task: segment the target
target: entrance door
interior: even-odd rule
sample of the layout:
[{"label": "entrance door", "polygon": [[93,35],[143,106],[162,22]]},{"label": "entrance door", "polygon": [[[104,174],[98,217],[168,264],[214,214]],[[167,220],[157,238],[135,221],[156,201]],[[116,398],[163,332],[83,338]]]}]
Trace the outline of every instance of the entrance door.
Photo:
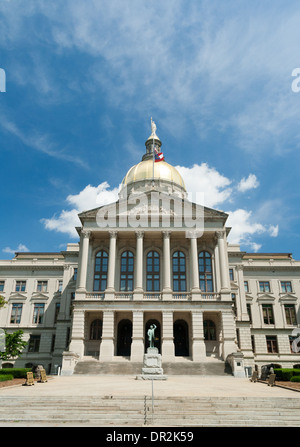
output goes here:
[{"label": "entrance door", "polygon": [[157,320],[153,319],[149,320],[148,320],[145,327],[145,351],[146,353],[148,346],[149,348],[149,343],[148,336],[147,332],[151,325],[155,324],[156,328],[155,331],[154,335],[155,333],[154,347],[156,347],[157,348],[159,353],[161,353],[161,331],[160,324]]},{"label": "entrance door", "polygon": [[189,349],[188,328],[188,324],[183,320],[177,320],[174,324],[174,338],[175,352],[175,356],[189,356]]},{"label": "entrance door", "polygon": [[130,356],[131,352],[132,334],[132,323],[130,320],[126,319],[125,320],[121,320],[118,325],[117,344],[117,356]]}]

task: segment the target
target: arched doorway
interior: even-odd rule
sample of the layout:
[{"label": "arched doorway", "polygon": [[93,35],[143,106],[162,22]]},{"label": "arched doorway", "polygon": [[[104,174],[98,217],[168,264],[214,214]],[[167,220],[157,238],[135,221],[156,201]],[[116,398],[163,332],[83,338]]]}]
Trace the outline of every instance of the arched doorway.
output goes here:
[{"label": "arched doorway", "polygon": [[146,353],[148,346],[149,348],[149,342],[147,332],[148,334],[148,330],[152,324],[156,326],[155,333],[154,347],[156,347],[157,348],[159,353],[161,353],[161,329],[160,324],[157,320],[153,319],[149,320],[148,320],[145,327],[145,351]]},{"label": "arched doorway", "polygon": [[132,323],[129,319],[125,319],[120,321],[118,325],[117,338],[117,356],[130,356],[131,354],[132,332]]},{"label": "arched doorway", "polygon": [[189,343],[188,328],[188,324],[183,320],[177,320],[174,324],[174,338],[175,352],[175,356],[189,356]]}]

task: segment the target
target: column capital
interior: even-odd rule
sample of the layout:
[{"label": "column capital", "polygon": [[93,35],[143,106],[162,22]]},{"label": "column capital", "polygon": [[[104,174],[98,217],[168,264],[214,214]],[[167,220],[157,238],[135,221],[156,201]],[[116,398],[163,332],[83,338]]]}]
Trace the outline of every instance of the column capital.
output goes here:
[{"label": "column capital", "polygon": [[108,232],[110,236],[110,238],[117,238],[118,232],[117,230],[109,230]]},{"label": "column capital", "polygon": [[217,239],[223,239],[225,236],[225,231],[223,230],[219,230],[221,231],[216,231],[216,235]]},{"label": "column capital", "polygon": [[169,238],[170,238],[171,234],[171,231],[162,231],[162,234],[164,239]]},{"label": "column capital", "polygon": [[143,238],[144,236],[144,234],[145,232],[141,230],[136,230],[138,231],[135,231],[136,236],[139,240],[139,238]]},{"label": "column capital", "polygon": [[89,230],[82,230],[81,233],[83,237],[84,238],[85,238],[89,239],[91,234],[91,231]]}]

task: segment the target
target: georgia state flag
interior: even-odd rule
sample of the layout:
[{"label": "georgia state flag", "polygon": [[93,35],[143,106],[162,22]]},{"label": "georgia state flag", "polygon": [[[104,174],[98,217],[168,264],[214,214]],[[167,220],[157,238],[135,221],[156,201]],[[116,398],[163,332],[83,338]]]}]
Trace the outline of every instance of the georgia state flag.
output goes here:
[{"label": "georgia state flag", "polygon": [[158,152],[156,148],[154,146],[155,152],[155,162],[164,161],[164,156],[162,152]]}]

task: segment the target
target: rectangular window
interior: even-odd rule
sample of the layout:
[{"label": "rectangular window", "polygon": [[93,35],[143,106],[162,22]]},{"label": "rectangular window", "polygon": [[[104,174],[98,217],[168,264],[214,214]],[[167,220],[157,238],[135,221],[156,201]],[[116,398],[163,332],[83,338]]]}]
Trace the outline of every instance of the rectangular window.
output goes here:
[{"label": "rectangular window", "polygon": [[37,291],[40,292],[47,292],[48,282],[49,281],[38,281],[37,284]]},{"label": "rectangular window", "polygon": [[292,325],[296,326],[297,324],[296,314],[295,307],[293,304],[287,304],[285,305],[284,305],[286,321],[287,326],[288,325]]},{"label": "rectangular window", "polygon": [[233,281],[234,281],[234,272],[232,268],[230,268],[229,271],[230,280]]},{"label": "rectangular window", "polygon": [[19,303],[16,303],[12,305],[12,309],[10,323],[13,324],[19,324],[21,320],[22,308],[23,305]]},{"label": "rectangular window", "polygon": [[268,281],[259,281],[259,288],[260,292],[270,292],[270,282]]},{"label": "rectangular window", "polygon": [[234,315],[237,316],[236,298],[236,294],[234,293],[231,294],[232,302],[232,307]]},{"label": "rectangular window", "polygon": [[256,350],[255,345],[255,339],[254,335],[251,335],[251,340],[252,350],[254,354],[256,352],[255,348]]},{"label": "rectangular window", "polygon": [[276,336],[266,336],[267,350],[268,353],[278,353],[278,349],[277,338]]},{"label": "rectangular window", "polygon": [[248,281],[244,281],[244,288],[245,292],[249,292],[249,286]]},{"label": "rectangular window", "polygon": [[45,305],[41,303],[37,303],[34,305],[33,322],[35,324],[40,324],[43,322],[44,310]]},{"label": "rectangular window", "polygon": [[5,281],[2,281],[1,279],[0,284],[0,292],[3,292],[4,290]]},{"label": "rectangular window", "polygon": [[15,291],[18,292],[25,292],[26,290],[26,281],[16,281],[16,286]]},{"label": "rectangular window", "polygon": [[28,352],[39,352],[40,339],[40,335],[30,335],[30,337],[28,345]]},{"label": "rectangular window", "polygon": [[62,293],[60,292],[62,292],[63,284],[63,280],[59,280],[58,283],[58,292]]},{"label": "rectangular window", "polygon": [[251,304],[248,303],[246,304],[247,308],[247,312],[249,317],[250,324],[252,324],[252,315],[251,308]]},{"label": "rectangular window", "polygon": [[75,280],[77,280],[77,276],[78,270],[77,268],[74,268],[73,280],[77,281]]},{"label": "rectangular window", "polygon": [[281,281],[281,292],[292,292],[292,288],[291,281]]},{"label": "rectangular window", "polygon": [[56,338],[55,334],[52,335],[51,348],[51,352],[55,351],[54,350],[55,344],[55,338]]},{"label": "rectangular window", "polygon": [[272,304],[263,304],[262,307],[264,324],[274,324],[274,321],[273,308]]},{"label": "rectangular window", "polygon": [[57,321],[57,318],[59,313],[60,307],[60,303],[56,303],[55,308],[54,325]]}]

